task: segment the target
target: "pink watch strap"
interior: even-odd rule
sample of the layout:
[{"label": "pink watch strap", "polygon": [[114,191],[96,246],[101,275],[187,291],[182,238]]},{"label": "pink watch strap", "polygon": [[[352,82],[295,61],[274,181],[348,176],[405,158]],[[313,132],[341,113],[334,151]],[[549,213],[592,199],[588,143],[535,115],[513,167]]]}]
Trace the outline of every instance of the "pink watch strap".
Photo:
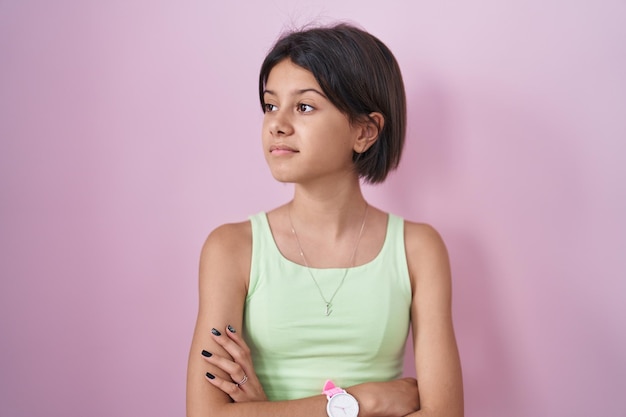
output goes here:
[{"label": "pink watch strap", "polygon": [[327,395],[328,399],[339,393],[345,392],[342,388],[338,387],[337,388],[331,380],[327,380],[323,388],[323,389],[322,393],[326,395]]}]

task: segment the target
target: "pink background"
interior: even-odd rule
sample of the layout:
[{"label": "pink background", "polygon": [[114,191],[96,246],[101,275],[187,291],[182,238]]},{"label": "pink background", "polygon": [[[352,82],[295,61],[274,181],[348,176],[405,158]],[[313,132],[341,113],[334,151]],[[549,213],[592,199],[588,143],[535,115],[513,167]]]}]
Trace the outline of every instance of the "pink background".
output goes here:
[{"label": "pink background", "polygon": [[354,20],[384,40],[396,54],[405,75],[409,109],[409,136],[401,169],[384,185],[364,190],[372,203],[406,217],[435,224],[449,245],[454,275],[454,310],[465,381],[467,416],[626,416],[626,260],[626,49],[626,2],[618,1],[525,0],[456,2],[444,1],[329,1],[272,0],[263,2],[149,1],[0,1],[0,416],[180,416],[184,414],[185,366],[196,310],[197,260],[203,240],[213,227],[276,206],[290,197],[291,187],[275,183],[265,165],[260,148],[260,111],[256,93],[257,71],[265,53],[284,25],[334,18]]}]

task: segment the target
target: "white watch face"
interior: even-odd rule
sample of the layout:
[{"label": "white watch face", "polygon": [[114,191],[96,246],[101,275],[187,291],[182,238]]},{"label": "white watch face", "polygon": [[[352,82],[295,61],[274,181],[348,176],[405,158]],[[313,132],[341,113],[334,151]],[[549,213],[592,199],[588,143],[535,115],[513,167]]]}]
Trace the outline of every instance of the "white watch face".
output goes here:
[{"label": "white watch face", "polygon": [[347,393],[339,393],[331,397],[327,405],[327,412],[330,417],[357,417],[359,409],[358,403],[355,398],[351,395]]}]

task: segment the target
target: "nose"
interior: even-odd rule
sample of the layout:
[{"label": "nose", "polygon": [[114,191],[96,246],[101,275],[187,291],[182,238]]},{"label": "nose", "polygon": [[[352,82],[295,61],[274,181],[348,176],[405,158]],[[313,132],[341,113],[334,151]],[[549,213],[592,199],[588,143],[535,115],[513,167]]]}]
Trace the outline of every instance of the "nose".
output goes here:
[{"label": "nose", "polygon": [[270,132],[273,136],[287,136],[293,134],[293,126],[289,116],[282,109],[265,115],[268,120],[268,124]]}]

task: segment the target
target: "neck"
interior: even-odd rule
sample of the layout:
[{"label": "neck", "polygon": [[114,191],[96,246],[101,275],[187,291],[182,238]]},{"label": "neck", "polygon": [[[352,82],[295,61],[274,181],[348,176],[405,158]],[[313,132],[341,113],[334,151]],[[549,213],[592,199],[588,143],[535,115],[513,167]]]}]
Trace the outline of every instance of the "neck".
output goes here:
[{"label": "neck", "polygon": [[296,226],[301,225],[309,230],[314,230],[331,238],[338,238],[347,233],[353,233],[355,225],[359,225],[367,205],[362,193],[358,180],[351,184],[337,184],[333,187],[319,187],[315,189],[297,184],[295,188],[294,198],[289,207],[291,215]]}]

